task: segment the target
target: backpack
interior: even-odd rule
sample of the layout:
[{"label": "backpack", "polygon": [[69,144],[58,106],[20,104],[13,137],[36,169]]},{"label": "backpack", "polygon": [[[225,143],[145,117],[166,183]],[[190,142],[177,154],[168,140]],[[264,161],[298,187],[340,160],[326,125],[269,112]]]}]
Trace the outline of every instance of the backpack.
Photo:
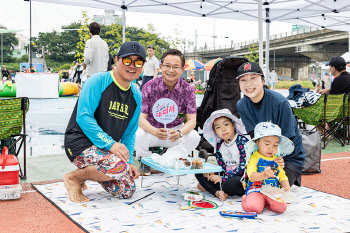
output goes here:
[{"label": "backpack", "polygon": [[240,99],[240,93],[238,81],[236,78],[237,76],[237,69],[244,63],[249,61],[246,57],[233,56],[229,56],[216,63],[210,71],[209,78],[203,100],[201,104],[197,109],[197,128],[200,127],[203,129],[204,122],[208,119],[212,112],[217,110],[226,108],[230,110],[232,114],[239,118],[239,115],[236,106],[237,103]]}]

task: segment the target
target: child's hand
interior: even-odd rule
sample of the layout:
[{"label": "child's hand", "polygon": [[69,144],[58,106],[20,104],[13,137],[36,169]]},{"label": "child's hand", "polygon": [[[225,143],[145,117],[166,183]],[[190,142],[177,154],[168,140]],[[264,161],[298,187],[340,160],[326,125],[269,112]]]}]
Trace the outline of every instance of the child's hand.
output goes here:
[{"label": "child's hand", "polygon": [[285,192],[290,191],[291,187],[289,185],[283,188]]},{"label": "child's hand", "polygon": [[263,173],[265,173],[263,174],[269,178],[270,177],[275,178],[275,172],[273,171],[272,170],[270,166],[266,167]]},{"label": "child's hand", "polygon": [[209,179],[207,179],[211,181],[215,184],[221,182],[221,177],[218,175],[211,175]]},{"label": "child's hand", "polygon": [[209,180],[210,178],[210,176],[214,175],[214,173],[204,173],[203,176]]}]

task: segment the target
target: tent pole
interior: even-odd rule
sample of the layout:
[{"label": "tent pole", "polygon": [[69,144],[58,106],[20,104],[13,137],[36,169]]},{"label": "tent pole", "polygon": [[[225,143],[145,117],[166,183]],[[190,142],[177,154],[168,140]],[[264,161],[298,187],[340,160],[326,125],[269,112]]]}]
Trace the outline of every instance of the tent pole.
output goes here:
[{"label": "tent pole", "polygon": [[258,21],[259,39],[259,64],[262,69],[263,67],[263,30],[262,13],[262,0],[259,0],[258,5]]},{"label": "tent pole", "polygon": [[[123,12],[122,10],[123,14],[123,44],[125,41],[125,29],[126,25],[125,20],[125,9],[126,11],[125,7],[123,7]],[[124,6],[124,1],[123,0],[123,4]]]},{"label": "tent pole", "polygon": [[268,84],[269,72],[269,48],[270,42],[269,44],[270,40],[269,36],[270,34],[270,22],[266,21],[266,44],[265,48],[266,46],[265,59],[265,82],[266,86]]},{"label": "tent pole", "polygon": [[29,0],[30,4],[30,31],[29,46],[29,69],[31,73],[32,63],[32,46],[31,48],[32,44],[32,20],[31,13],[32,13],[31,6],[31,0]]},{"label": "tent pole", "polygon": [[3,33],[1,33],[1,67],[3,67]]},{"label": "tent pole", "polygon": [[265,22],[266,26],[266,42],[265,63],[265,85],[269,84],[268,83],[269,75],[269,59],[270,55],[269,51],[270,41],[270,24],[269,13],[269,9],[268,7],[264,10],[266,10],[266,18]]}]

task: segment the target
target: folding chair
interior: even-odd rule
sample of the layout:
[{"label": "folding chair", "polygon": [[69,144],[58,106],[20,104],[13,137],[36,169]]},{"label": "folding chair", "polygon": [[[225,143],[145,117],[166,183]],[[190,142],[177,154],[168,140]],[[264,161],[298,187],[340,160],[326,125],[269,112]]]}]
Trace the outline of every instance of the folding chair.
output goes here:
[{"label": "folding chair", "polygon": [[[21,97],[23,98],[0,99],[0,140],[8,139],[10,138],[11,144],[8,149],[14,151],[14,154],[17,158],[18,156],[23,144],[24,148],[23,152],[24,156],[23,172],[20,164],[20,179],[26,179],[26,134],[25,117],[27,112],[29,108],[29,99],[26,97]],[[16,140],[13,143],[12,138],[16,136]],[[20,143],[16,151],[16,145],[19,141]],[[23,127],[23,134],[21,132]]]},{"label": "folding chair", "polygon": [[[324,143],[323,149],[325,149],[328,144],[333,138],[343,146],[345,145],[345,129],[341,132],[337,131],[342,127],[346,129],[345,124],[348,119],[348,114],[345,113],[348,112],[347,107],[343,107],[348,105],[347,94],[333,95],[325,94],[314,104],[308,107],[298,109],[296,108],[292,108],[294,114],[296,118],[302,120],[306,124],[315,126],[312,130],[316,129],[317,127],[321,126],[323,130],[322,136],[322,140]],[[329,128],[327,130],[327,124]]]}]

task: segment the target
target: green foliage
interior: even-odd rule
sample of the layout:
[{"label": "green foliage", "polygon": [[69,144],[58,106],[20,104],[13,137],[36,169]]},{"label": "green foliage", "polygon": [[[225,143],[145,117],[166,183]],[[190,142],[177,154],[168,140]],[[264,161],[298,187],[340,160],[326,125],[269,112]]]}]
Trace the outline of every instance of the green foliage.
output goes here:
[{"label": "green foliage", "polygon": [[[106,42],[108,46],[110,52],[113,56],[114,57],[116,56],[119,48],[122,43],[122,36],[123,38],[122,31],[122,25],[121,25],[118,23],[110,25],[101,25],[101,31],[100,35]],[[128,34],[127,30],[126,33],[126,39],[128,35]],[[127,38],[126,41],[129,41]]]},{"label": "green foliage", "polygon": [[15,71],[20,71],[21,67],[20,69],[20,64],[18,63],[3,63],[4,66],[6,66],[7,70],[12,71],[10,70]]},{"label": "green foliage", "polygon": [[257,48],[256,44],[252,44],[251,47],[248,48],[249,54],[244,56],[245,57],[251,62],[259,62],[259,52],[257,52],[258,48]]},{"label": "green foliage", "polygon": [[[14,58],[12,58],[12,53],[15,46],[18,45],[18,40],[15,36],[15,33],[5,33],[2,35],[3,39],[3,62],[14,62],[17,60]],[[0,28],[7,29],[7,28],[1,25],[0,24]]]},{"label": "green foliage", "polygon": [[85,44],[87,40],[91,38],[89,31],[89,23],[90,19],[88,15],[86,10],[83,10],[82,13],[82,17],[80,21],[81,26],[80,27],[81,30],[78,31],[79,36],[79,40],[76,44],[76,52],[75,56],[74,56],[79,63],[83,63],[84,61],[84,54]]},{"label": "green foliage", "polygon": [[29,56],[26,54],[22,56],[22,57],[18,59],[17,58],[18,62],[23,63],[27,63],[29,60]]}]

